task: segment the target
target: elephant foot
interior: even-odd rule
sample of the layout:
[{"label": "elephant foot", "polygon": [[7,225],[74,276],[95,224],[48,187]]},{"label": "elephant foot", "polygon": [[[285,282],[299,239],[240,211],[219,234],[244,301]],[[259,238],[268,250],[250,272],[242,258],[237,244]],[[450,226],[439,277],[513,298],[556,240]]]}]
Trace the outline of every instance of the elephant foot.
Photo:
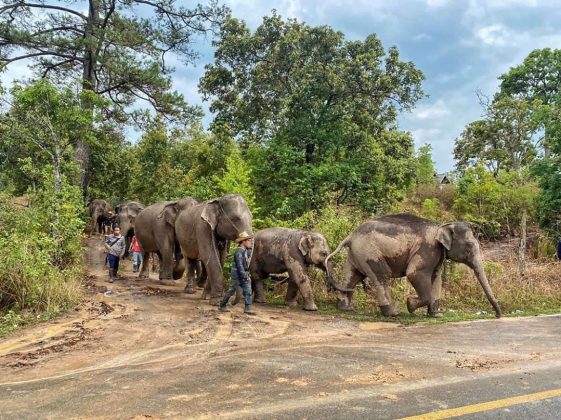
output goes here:
[{"label": "elephant foot", "polygon": [[196,292],[196,290],[191,286],[192,287],[187,287],[184,289],[184,293],[189,294],[195,294]]},{"label": "elephant foot", "polygon": [[293,300],[289,301],[285,301],[285,305],[290,307],[294,307],[298,305],[298,304],[297,300]]},{"label": "elephant foot", "polygon": [[266,303],[266,302],[265,298],[261,297],[255,297],[253,301],[255,302],[253,303],[258,303],[262,304]]},{"label": "elephant foot", "polygon": [[175,280],[171,279],[161,279],[160,278],[159,283],[163,285],[174,286],[178,284],[179,282]]},{"label": "elephant foot", "polygon": [[418,306],[416,304],[417,299],[413,297],[408,297],[407,300],[407,308],[409,313],[412,314],[414,313]]},{"label": "elephant foot", "polygon": [[303,306],[303,310],[308,311],[317,311],[318,309],[315,303],[313,301],[311,302],[305,302]]},{"label": "elephant foot", "polygon": [[209,300],[209,304],[212,306],[218,306],[221,301],[221,297],[211,297]]},{"label": "elephant foot", "polygon": [[341,301],[338,301],[337,304],[337,309],[341,311],[352,311],[352,308],[347,304]]},{"label": "elephant foot", "polygon": [[443,316],[439,309],[440,304],[440,300],[438,299],[434,301],[432,305],[429,305],[428,309],[427,310],[427,315],[428,317],[439,318]]},{"label": "elephant foot", "polygon": [[379,307],[383,316],[390,317],[396,316],[399,315],[399,311],[398,311],[391,305],[381,305]]}]

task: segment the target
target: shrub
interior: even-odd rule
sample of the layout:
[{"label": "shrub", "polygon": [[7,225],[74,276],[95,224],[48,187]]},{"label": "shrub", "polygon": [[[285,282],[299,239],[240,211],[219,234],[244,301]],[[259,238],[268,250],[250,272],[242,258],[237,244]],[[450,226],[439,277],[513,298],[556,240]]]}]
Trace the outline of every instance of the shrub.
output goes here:
[{"label": "shrub", "polygon": [[0,197],[0,248],[2,252],[0,256],[0,311],[13,310],[18,311],[25,310],[55,314],[78,301],[80,294],[80,281],[82,276],[81,259],[82,248],[80,244],[81,234],[84,224],[80,217],[82,209],[77,188],[65,187],[59,195],[53,194],[52,182],[45,190],[34,195],[31,206],[24,209],[12,205],[6,197]]}]

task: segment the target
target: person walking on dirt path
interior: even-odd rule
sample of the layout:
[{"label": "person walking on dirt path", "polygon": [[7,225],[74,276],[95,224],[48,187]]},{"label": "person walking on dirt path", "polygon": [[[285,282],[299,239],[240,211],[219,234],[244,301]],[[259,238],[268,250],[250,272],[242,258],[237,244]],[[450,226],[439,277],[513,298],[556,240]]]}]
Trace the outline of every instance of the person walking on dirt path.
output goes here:
[{"label": "person walking on dirt path", "polygon": [[104,252],[108,254],[107,258],[109,266],[109,282],[112,284],[117,277],[117,272],[119,267],[119,263],[120,259],[124,256],[126,247],[125,240],[124,236],[121,235],[121,231],[118,226],[113,229],[113,235],[109,235],[105,240],[105,248]]},{"label": "person walking on dirt path", "polygon": [[129,249],[129,253],[133,254],[132,255],[133,267],[133,272],[138,272],[143,261],[142,250],[139,243],[138,242],[136,235],[133,235]]},{"label": "person walking on dirt path", "polygon": [[247,314],[255,314],[252,308],[252,296],[251,283],[249,275],[249,251],[252,245],[252,240],[253,236],[248,234],[245,232],[241,232],[234,242],[238,243],[238,247],[235,252],[231,272],[231,279],[232,283],[230,288],[226,291],[222,300],[219,306],[219,310],[223,312],[229,312],[229,311],[226,305],[231,297],[236,293],[237,287],[241,287],[242,289],[245,302],[245,308],[244,312]]}]

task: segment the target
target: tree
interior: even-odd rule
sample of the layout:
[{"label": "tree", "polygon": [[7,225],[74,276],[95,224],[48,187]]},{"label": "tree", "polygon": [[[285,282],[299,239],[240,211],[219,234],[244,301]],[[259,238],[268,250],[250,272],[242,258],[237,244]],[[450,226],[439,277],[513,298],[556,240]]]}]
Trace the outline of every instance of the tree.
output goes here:
[{"label": "tree", "polygon": [[536,139],[540,124],[535,114],[541,110],[541,104],[537,101],[531,104],[524,100],[508,97],[497,99],[491,103],[484,103],[484,119],[475,121],[469,124],[462,133],[460,137],[455,140],[454,156],[457,162],[457,168],[462,172],[469,168],[483,163],[496,177],[501,170],[518,170],[531,164],[538,154],[541,139]]},{"label": "tree", "polygon": [[16,193],[24,193],[29,187],[33,187],[44,182],[44,169],[47,165],[51,167],[55,194],[61,193],[62,178],[65,174],[69,177],[73,168],[72,149],[80,137],[87,138],[93,135],[91,129],[91,114],[81,108],[81,98],[75,95],[69,87],[60,91],[48,81],[40,81],[25,88],[17,84],[12,90],[13,101],[3,120],[0,142],[0,149],[6,160],[3,169],[8,172],[17,185]]},{"label": "tree", "polygon": [[416,180],[417,184],[430,184],[434,183],[435,168],[434,163],[432,159],[432,146],[429,144],[425,144],[418,149],[416,156],[417,161]]},{"label": "tree", "polygon": [[501,81],[499,96],[504,97],[524,98],[528,101],[539,100],[543,105],[536,116],[543,128],[544,136],[544,157],[535,162],[532,169],[533,175],[537,177],[541,191],[539,195],[536,215],[542,227],[558,234],[561,217],[561,174],[559,170],[561,166],[561,49],[554,49],[546,48],[532,51],[521,64],[512,68],[506,73],[498,77]]},{"label": "tree", "polygon": [[[529,102],[539,101],[546,106],[559,108],[561,105],[561,49],[554,49],[547,48],[539,50],[535,50],[530,53],[520,65],[510,68],[508,72],[498,77],[501,81],[498,97],[502,97],[506,96],[523,99]],[[549,153],[550,145],[553,141],[556,131],[559,135],[559,131],[553,128],[548,122],[554,122],[558,125],[558,120],[554,121],[544,118],[545,139],[544,144],[546,154],[546,158]]]},{"label": "tree", "polygon": [[[363,41],[347,41],[342,34],[327,26],[312,27],[292,19],[284,20],[277,14],[265,17],[255,32],[251,33],[244,22],[229,17],[221,29],[220,38],[216,43],[215,62],[207,67],[199,89],[211,103],[210,109],[217,114],[213,123],[226,122],[246,149],[252,144],[264,147],[251,149],[249,157],[254,165],[254,178],[259,185],[256,191],[259,203],[273,212],[279,210],[283,217],[297,216],[310,209],[317,209],[332,197],[340,204],[350,201],[363,204],[371,210],[380,198],[390,201],[394,199],[415,174],[411,169],[413,150],[410,136],[397,130],[396,115],[401,110],[410,110],[423,94],[420,84],[425,77],[411,62],[401,62],[397,48],[384,49],[376,35],[370,35]],[[387,189],[380,184],[389,180]]]},{"label": "tree", "polygon": [[[84,89],[108,99],[112,105],[101,108],[105,115],[123,123],[129,116],[136,120],[143,115],[142,111],[131,111],[131,105],[138,100],[147,101],[158,114],[187,121],[199,113],[197,109],[187,106],[181,94],[171,90],[171,75],[173,69],[166,60],[173,54],[189,64],[197,57],[192,48],[192,37],[196,34],[206,33],[221,22],[227,10],[213,2],[207,8],[199,5],[191,10],[176,5],[175,0],[78,0],[63,5],[23,0],[2,0],[0,8],[0,62],[5,66],[21,60],[31,60],[37,77],[48,77],[61,84],[67,85],[71,79]],[[76,154],[81,166],[81,185],[85,196],[87,191],[90,150],[87,142],[78,138]],[[92,101],[86,100],[81,104],[87,109],[93,109]]]},{"label": "tree", "polygon": [[535,206],[538,189],[535,183],[531,178],[527,170],[516,172],[501,171],[496,177],[494,173],[485,170],[483,166],[480,165],[474,168],[469,168],[458,183],[458,193],[453,205],[453,212],[456,218],[472,222],[483,236],[489,239],[495,239],[507,234],[515,234],[520,226],[525,213],[530,212]]},{"label": "tree", "polygon": [[173,167],[171,160],[171,141],[168,135],[166,128],[160,120],[155,125],[143,135],[133,153],[138,166],[131,180],[131,188],[130,197],[137,199],[143,203],[148,205],[159,201],[176,198],[176,190],[181,181],[183,175],[182,171]]},{"label": "tree", "polygon": [[227,158],[226,161],[225,173],[221,176],[214,176],[213,180],[217,185],[221,194],[235,193],[242,195],[245,199],[251,211],[255,214],[257,210],[255,196],[253,189],[250,183],[251,177],[251,169],[247,163],[244,160],[238,147],[234,147]]}]

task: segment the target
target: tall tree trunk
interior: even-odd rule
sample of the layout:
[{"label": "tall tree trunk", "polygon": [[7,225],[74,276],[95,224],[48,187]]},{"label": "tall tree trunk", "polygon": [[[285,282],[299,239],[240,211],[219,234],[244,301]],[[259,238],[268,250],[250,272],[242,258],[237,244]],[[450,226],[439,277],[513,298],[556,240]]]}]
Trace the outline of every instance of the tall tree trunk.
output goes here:
[{"label": "tall tree trunk", "polygon": [[[99,0],[89,0],[88,20],[85,31],[85,36],[84,57],[82,87],[83,91],[89,91],[94,92],[96,88],[96,81],[94,69],[96,64],[95,50],[96,44],[95,31],[99,22],[99,11],[100,7]],[[90,148],[85,139],[81,138],[76,143],[75,155],[79,165],[79,184],[81,189],[84,205],[88,202],[88,188],[90,176],[90,170],[89,165],[91,152]],[[89,99],[85,99],[81,102],[83,108],[90,111],[93,116],[93,105]]]},{"label": "tall tree trunk", "polygon": [[526,273],[525,253],[526,251],[526,235],[527,213],[525,209],[522,212],[521,224],[520,228],[521,232],[520,232],[519,255],[519,273],[522,278],[524,278]]}]

